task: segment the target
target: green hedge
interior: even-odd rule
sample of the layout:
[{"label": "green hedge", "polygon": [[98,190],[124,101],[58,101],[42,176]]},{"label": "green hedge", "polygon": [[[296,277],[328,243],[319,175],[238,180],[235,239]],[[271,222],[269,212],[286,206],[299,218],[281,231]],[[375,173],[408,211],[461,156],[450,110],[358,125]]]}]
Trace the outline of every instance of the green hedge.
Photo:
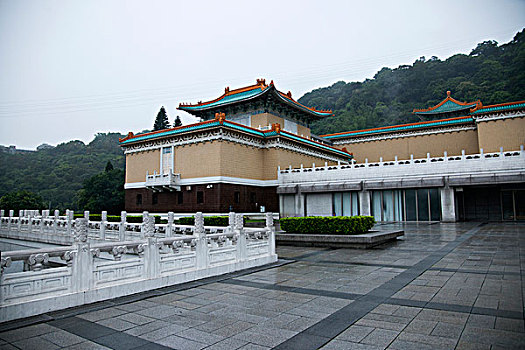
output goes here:
[{"label": "green hedge", "polygon": [[[126,221],[129,223],[142,223],[143,221],[142,215],[128,215]],[[107,215],[107,221],[110,222],[120,222],[121,218],[120,215]],[[101,214],[91,214],[90,212],[89,220],[92,221],[101,221]],[[156,215],[155,218],[155,222],[156,224],[163,223],[167,223],[167,220],[161,220],[161,217]],[[83,218],[85,214],[79,213],[78,214],[74,214],[74,218]]]},{"label": "green hedge", "polygon": [[[229,218],[228,216],[205,216],[204,219],[204,225],[207,226],[228,226]],[[194,225],[194,217],[182,217],[178,220],[177,224],[184,225]]]},{"label": "green hedge", "polygon": [[281,218],[279,221],[281,229],[289,233],[312,234],[361,234],[370,230],[376,222],[372,216],[355,216],[351,217],[347,216],[323,217],[319,216],[311,216],[309,217],[295,217]]}]

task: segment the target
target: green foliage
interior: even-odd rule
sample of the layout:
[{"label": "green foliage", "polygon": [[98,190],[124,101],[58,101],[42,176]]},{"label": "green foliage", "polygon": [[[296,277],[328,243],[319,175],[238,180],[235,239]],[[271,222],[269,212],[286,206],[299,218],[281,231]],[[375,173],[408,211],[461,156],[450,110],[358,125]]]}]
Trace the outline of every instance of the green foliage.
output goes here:
[{"label": "green foliage", "polygon": [[[228,226],[228,216],[205,216],[204,219],[204,225],[207,226]],[[194,225],[194,217],[182,217],[178,220],[178,224],[183,225]]]},{"label": "green foliage", "polygon": [[32,192],[23,190],[15,192],[7,193],[0,198],[0,209],[6,210],[6,216],[9,210],[14,210],[16,216],[18,215],[18,211],[24,209],[29,209],[33,210],[38,209],[38,210],[46,208],[43,202],[42,197]]},{"label": "green foliage", "polygon": [[83,188],[78,191],[78,207],[87,210],[95,212],[100,212],[104,210],[114,214],[119,213],[124,209],[124,183],[125,171],[121,169],[112,169],[114,170],[105,171],[91,177],[83,182]]},{"label": "green foliage", "polygon": [[167,114],[165,109],[163,105],[159,111],[155,120],[153,129],[154,131],[159,130],[170,128],[170,127]]},{"label": "green foliage", "polygon": [[289,233],[312,234],[360,234],[365,233],[371,229],[375,223],[374,217],[370,216],[355,216],[351,217],[345,216],[326,217],[316,216],[311,216],[307,217],[295,217],[281,218],[279,221],[281,229]]},{"label": "green foliage", "polygon": [[114,168],[111,162],[112,161],[108,161],[105,168],[105,172],[108,172],[113,170]]},{"label": "green foliage", "polygon": [[523,69],[525,60],[525,29],[517,34],[511,42],[500,46],[494,41],[486,41],[477,45],[469,55],[457,54],[443,61],[434,56],[427,61],[423,56],[411,65],[404,65],[394,69],[382,68],[374,77],[363,82],[338,82],[329,87],[314,90],[300,98],[299,102],[306,105],[334,111],[334,116],[311,124],[313,133],[321,135],[331,133],[421,121],[411,112],[415,108],[427,108],[438,103],[446,97],[446,91],[450,90],[455,99],[468,102],[481,100],[484,105],[525,100],[525,69]]},{"label": "green foliage", "polygon": [[[126,222],[131,223],[142,223],[143,219],[142,215],[128,215],[126,219]],[[107,215],[107,221],[110,222],[120,222],[122,216],[118,215]],[[94,214],[90,212],[89,219],[91,221],[101,221],[101,214]],[[157,216],[154,216],[156,225],[157,224],[161,223],[165,223],[168,221],[166,220],[162,220],[160,216],[156,215]],[[74,218],[84,218],[84,214],[82,213],[76,213],[78,214],[74,214]]]},{"label": "green foliage", "polygon": [[42,197],[45,207],[61,209],[71,209],[78,210],[83,208],[78,207],[76,195],[81,188],[84,181],[104,169],[109,160],[116,169],[124,169],[124,156],[118,140],[123,135],[116,133],[98,133],[93,140],[87,145],[80,141],[70,141],[49,149],[42,149],[35,152],[14,154],[0,153],[0,197],[9,192],[14,192],[25,190],[36,193]]},{"label": "green foliage", "polygon": [[182,126],[182,123],[179,116],[176,116],[176,119],[174,120],[173,127],[177,127]]}]

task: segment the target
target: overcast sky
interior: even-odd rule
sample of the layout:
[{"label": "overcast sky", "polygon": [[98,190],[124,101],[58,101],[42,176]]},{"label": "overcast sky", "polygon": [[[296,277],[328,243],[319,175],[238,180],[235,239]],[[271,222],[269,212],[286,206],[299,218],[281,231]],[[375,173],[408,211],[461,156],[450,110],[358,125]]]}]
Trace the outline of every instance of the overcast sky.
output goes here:
[{"label": "overcast sky", "polygon": [[234,88],[253,84],[257,78],[273,79],[278,89],[292,92],[294,99],[309,91],[340,81],[361,81],[372,76],[381,68],[413,63],[419,56],[446,58],[455,53],[469,53],[478,42],[492,39],[504,44],[525,26],[525,0],[417,1],[269,1],[114,1],[50,1],[0,0],[0,144],[32,149],[43,143],[56,144],[74,139],[90,142],[96,132],[136,132],[150,128],[161,105],[166,106],[171,121],[179,114],[185,123],[192,121],[190,116],[175,109],[180,102],[193,102],[219,97],[227,86]]}]

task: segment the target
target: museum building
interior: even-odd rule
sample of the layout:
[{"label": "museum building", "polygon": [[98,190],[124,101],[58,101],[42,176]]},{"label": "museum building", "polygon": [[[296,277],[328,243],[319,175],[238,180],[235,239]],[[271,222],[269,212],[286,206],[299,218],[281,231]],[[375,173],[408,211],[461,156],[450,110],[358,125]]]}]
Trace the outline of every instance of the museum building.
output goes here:
[{"label": "museum building", "polygon": [[481,102],[462,102],[455,100],[448,91],[446,98],[437,105],[427,109],[414,110],[413,113],[422,118],[422,122],[322,135],[325,140],[330,140],[333,146],[352,149],[355,159],[350,165],[319,167],[305,164],[298,168],[292,166],[279,171],[279,188],[282,215],[289,216],[316,215],[373,215],[377,221],[389,222],[396,221],[506,221],[525,220],[525,153],[522,148],[525,143],[525,101],[483,106]]},{"label": "museum building", "polygon": [[307,107],[294,100],[290,92],[284,93],[276,89],[272,80],[268,85],[264,79],[258,79],[254,85],[231,90],[227,87],[221,96],[211,101],[194,104],[180,104],[179,108],[201,118],[202,122],[175,128],[135,135],[131,133],[119,141],[125,152],[126,164],[125,191],[125,207],[127,211],[174,212],[258,212],[262,209],[279,212],[279,198],[277,192],[277,169],[284,166],[316,163],[331,165],[350,162],[352,155],[343,147],[335,147],[310,134],[309,122],[328,117],[333,113]]},{"label": "museum building", "polygon": [[133,212],[147,210],[153,212],[255,212],[260,210],[277,211],[283,216],[326,215],[373,215],[377,221],[406,221],[525,220],[525,122],[525,101],[485,106],[480,101],[464,102],[453,99],[449,91],[444,100],[434,107],[412,111],[422,122],[317,136],[312,134],[309,127],[311,122],[332,116],[332,112],[319,110],[302,105],[292,98],[292,94],[277,90],[274,83],[259,78],[254,85],[231,90],[227,87],[222,95],[214,100],[192,104],[180,104],[178,108],[204,120],[200,123],[137,135],[130,133],[121,142],[126,158],[126,210]]}]

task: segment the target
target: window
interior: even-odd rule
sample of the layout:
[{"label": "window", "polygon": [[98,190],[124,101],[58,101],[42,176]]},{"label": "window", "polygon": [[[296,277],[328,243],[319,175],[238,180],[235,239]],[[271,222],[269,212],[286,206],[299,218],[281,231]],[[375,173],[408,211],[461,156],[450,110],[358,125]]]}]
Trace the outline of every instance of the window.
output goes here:
[{"label": "window", "polygon": [[168,174],[173,171],[173,165],[172,148],[170,147],[164,147],[162,150],[162,158],[161,160],[162,174]]},{"label": "window", "polygon": [[256,203],[256,194],[255,192],[251,192],[250,195],[250,203]]},{"label": "window", "polygon": [[136,205],[142,205],[142,194],[137,194],[136,199]]},{"label": "window", "polygon": [[336,192],[332,194],[333,206],[333,216],[352,216],[359,215],[359,211],[358,196],[357,192]]},{"label": "window", "polygon": [[201,204],[204,203],[204,192],[202,191],[197,191],[197,204]]},{"label": "window", "polygon": [[183,192],[181,191],[182,192],[178,192],[177,203],[178,204],[183,204]]},{"label": "window", "polygon": [[240,202],[240,193],[241,192],[238,191],[234,192],[234,202],[235,204],[239,204]]},{"label": "window", "polygon": [[154,205],[158,204],[158,195],[157,193],[153,193],[152,196],[152,204]]},{"label": "window", "polygon": [[377,221],[391,222],[400,221],[440,221],[441,209],[440,194],[438,188],[420,188],[418,189],[394,190],[380,190],[372,191],[370,199],[372,214]]}]

